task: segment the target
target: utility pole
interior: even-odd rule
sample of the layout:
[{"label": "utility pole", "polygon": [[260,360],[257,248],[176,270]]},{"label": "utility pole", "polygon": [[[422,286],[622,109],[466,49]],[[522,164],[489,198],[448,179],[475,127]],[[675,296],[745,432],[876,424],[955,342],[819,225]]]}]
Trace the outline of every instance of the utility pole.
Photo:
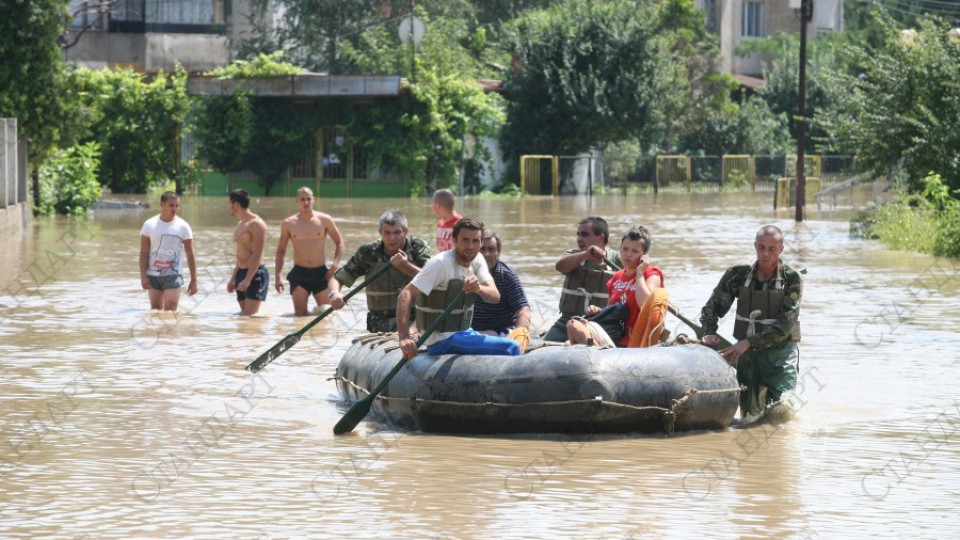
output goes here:
[{"label": "utility pole", "polygon": [[805,113],[806,71],[807,25],[812,20],[813,12],[813,0],[800,0],[800,37],[798,103],[797,158],[796,172],[797,176],[795,221],[802,222],[805,202],[805,183],[804,164],[805,126],[806,120]]}]

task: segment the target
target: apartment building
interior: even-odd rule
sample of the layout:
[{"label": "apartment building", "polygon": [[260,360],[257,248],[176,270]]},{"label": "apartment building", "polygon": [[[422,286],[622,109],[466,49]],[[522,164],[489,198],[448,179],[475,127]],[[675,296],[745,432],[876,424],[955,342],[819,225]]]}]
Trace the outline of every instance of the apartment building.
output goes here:
[{"label": "apartment building", "polygon": [[250,11],[250,0],[71,0],[70,10],[75,15],[71,30],[66,37],[65,59],[92,69],[108,67],[126,67],[139,71],[172,70],[178,61],[188,72],[201,72],[226,65],[232,60],[229,46],[230,40],[237,40],[250,30],[248,15]]},{"label": "apartment building", "polygon": [[[779,32],[798,33],[800,29],[798,10],[790,8],[791,0],[696,0],[698,7],[706,13],[708,29],[720,36],[721,68],[724,72],[737,76],[744,85],[751,86],[758,84],[762,76],[763,64],[771,59],[757,54],[741,57],[735,54],[736,48],[744,41],[772,36]],[[813,21],[807,25],[808,39],[813,40],[820,34],[843,30],[843,0],[814,0]]]}]

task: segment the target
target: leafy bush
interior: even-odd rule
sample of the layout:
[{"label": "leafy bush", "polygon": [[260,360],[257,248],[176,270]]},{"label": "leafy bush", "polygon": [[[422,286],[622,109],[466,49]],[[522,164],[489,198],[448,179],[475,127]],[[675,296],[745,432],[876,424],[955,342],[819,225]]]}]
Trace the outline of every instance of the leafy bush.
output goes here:
[{"label": "leafy bush", "polygon": [[939,174],[930,173],[924,180],[923,194],[905,195],[895,202],[857,214],[851,219],[851,235],[877,239],[890,248],[954,257],[960,256],[960,201],[952,197]]},{"label": "leafy bush", "polygon": [[39,207],[35,209],[37,213],[48,214],[54,211],[61,214],[81,215],[96,204],[101,195],[101,189],[97,177],[100,160],[100,149],[97,143],[91,142],[55,152],[39,170],[41,199]]}]

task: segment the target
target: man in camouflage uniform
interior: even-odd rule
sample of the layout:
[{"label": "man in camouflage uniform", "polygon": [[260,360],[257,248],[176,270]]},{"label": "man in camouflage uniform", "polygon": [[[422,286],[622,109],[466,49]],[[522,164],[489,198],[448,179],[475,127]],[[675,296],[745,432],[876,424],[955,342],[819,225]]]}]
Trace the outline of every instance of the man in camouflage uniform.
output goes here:
[{"label": "man in camouflage uniform", "polygon": [[343,267],[336,271],[337,290],[330,300],[334,309],[341,309],[345,304],[339,292],[340,284],[350,286],[361,276],[370,275],[386,264],[392,267],[366,286],[368,310],[366,327],[368,332],[393,332],[397,330],[395,314],[398,294],[420,270],[431,257],[430,248],[421,239],[407,236],[409,232],[407,218],[398,210],[387,210],[380,216],[379,223],[380,240],[362,245]]},{"label": "man in camouflage uniform", "polygon": [[783,393],[796,389],[798,374],[800,330],[798,318],[803,286],[800,274],[785,264],[780,257],[783,250],[783,234],[780,229],[768,224],[757,232],[755,240],[757,259],[754,264],[733,266],[726,271],[702,310],[703,344],[716,347],[720,341],[717,333],[719,317],[724,317],[736,298],[737,306],[734,335],[738,343],[719,351],[737,371],[737,380],[748,388],[740,396],[741,419],[756,419],[764,413],[766,406],[779,401]]},{"label": "man in camouflage uniform", "polygon": [[609,225],[602,217],[590,216],[580,221],[577,231],[577,248],[568,251],[555,263],[555,269],[564,275],[559,305],[561,315],[542,339],[549,341],[564,342],[567,338],[567,321],[574,316],[585,316],[588,305],[595,305],[602,308],[608,304],[607,282],[619,268],[610,268],[604,261],[608,259],[621,266],[619,251],[607,247],[609,236]]}]

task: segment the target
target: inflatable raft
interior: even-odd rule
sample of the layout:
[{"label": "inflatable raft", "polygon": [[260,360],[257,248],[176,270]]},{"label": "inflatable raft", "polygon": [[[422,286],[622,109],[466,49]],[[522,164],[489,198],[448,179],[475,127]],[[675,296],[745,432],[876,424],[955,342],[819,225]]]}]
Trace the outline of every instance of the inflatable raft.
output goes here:
[{"label": "inflatable raft", "polygon": [[[370,412],[378,418],[407,429],[429,432],[464,433],[590,433],[665,432],[727,428],[738,408],[739,390],[735,371],[716,351],[700,345],[691,344],[640,349],[542,346],[522,356],[428,355],[424,352],[409,360],[377,397]],[[358,337],[340,361],[335,378],[340,393],[349,403],[365,397],[402,358],[395,335],[371,334]]]}]

